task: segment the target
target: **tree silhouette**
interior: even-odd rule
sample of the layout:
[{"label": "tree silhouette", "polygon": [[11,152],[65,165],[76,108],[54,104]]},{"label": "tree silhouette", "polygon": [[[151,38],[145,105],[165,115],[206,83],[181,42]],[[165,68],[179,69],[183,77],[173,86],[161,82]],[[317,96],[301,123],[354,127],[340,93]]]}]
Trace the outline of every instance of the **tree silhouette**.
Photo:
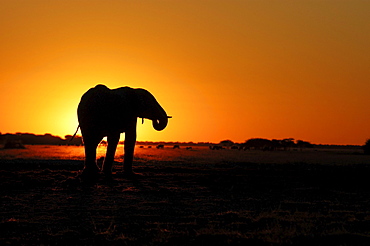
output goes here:
[{"label": "tree silhouette", "polygon": [[257,138],[253,138],[248,140],[242,145],[247,148],[262,149],[268,148],[272,146],[271,143],[271,141],[267,139]]},{"label": "tree silhouette", "polygon": [[363,147],[364,153],[364,154],[369,155],[370,155],[370,139],[368,139]]},{"label": "tree silhouette", "polygon": [[301,149],[306,148],[311,148],[314,146],[309,142],[301,140],[297,140],[296,142],[296,146]]},{"label": "tree silhouette", "polygon": [[230,146],[234,145],[234,142],[230,140],[224,140],[220,142],[219,145],[226,146]]},{"label": "tree silhouette", "polygon": [[290,148],[295,146],[294,139],[295,138],[289,138],[281,140],[281,146],[282,146],[284,150],[286,150],[290,149]]}]

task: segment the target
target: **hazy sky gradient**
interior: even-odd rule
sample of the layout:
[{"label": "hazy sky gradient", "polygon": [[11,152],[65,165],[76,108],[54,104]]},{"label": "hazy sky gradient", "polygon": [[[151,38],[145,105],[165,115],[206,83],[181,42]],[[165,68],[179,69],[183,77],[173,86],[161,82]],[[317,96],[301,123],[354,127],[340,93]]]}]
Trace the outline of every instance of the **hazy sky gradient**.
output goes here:
[{"label": "hazy sky gradient", "polygon": [[207,141],[216,142],[226,139],[241,142],[253,137],[302,139],[316,143],[343,144],[363,144],[370,135],[370,16],[370,1],[365,0],[307,1],[222,0],[204,1],[193,0],[183,1],[164,0],[118,1],[81,0],[75,1],[0,1],[0,28],[2,35],[0,42],[0,112],[1,116],[0,133],[17,132],[50,133],[62,136],[73,133],[78,125],[76,109],[81,96],[87,89],[101,83],[113,88],[126,86],[146,88],[153,93],[172,118],[164,132],[156,132],[148,121],[138,127],[138,140],[193,141]]}]

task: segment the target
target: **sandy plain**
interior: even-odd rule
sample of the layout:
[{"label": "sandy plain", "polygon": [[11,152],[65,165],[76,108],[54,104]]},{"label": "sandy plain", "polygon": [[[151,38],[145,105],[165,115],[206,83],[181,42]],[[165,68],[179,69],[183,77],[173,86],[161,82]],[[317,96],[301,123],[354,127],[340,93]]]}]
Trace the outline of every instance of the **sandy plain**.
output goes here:
[{"label": "sandy plain", "polygon": [[[228,149],[213,151],[205,147],[195,147],[191,150],[166,148],[161,149],[136,148],[134,171],[140,175],[135,179],[128,179],[120,176],[122,156],[118,150],[113,181],[100,180],[93,184],[87,184],[76,178],[83,165],[83,147],[67,146],[28,146],[25,150],[0,150],[0,176],[1,200],[0,245],[7,245],[370,245],[370,239],[370,156],[363,155],[359,149],[316,149],[281,151],[241,151]],[[98,151],[98,158],[103,156],[104,150],[104,145]]]}]

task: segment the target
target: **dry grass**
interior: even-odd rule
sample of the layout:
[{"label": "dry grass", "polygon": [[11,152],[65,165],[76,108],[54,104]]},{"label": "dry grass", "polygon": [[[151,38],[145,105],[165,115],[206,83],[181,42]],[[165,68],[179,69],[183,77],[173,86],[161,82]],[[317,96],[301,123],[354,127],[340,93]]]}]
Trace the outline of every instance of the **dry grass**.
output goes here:
[{"label": "dry grass", "polygon": [[3,151],[0,163],[1,210],[0,244],[30,245],[199,245],[370,245],[370,199],[369,182],[370,166],[369,157],[342,151],[240,152],[231,150],[213,151],[205,149],[183,150],[163,149],[141,149],[137,151],[135,169],[142,177],[133,181],[120,176],[118,163],[113,183],[101,180],[94,184],[82,183],[75,177],[83,164],[82,158],[70,150],[71,159],[51,157],[43,149],[45,158],[26,157],[22,159],[5,158]]}]

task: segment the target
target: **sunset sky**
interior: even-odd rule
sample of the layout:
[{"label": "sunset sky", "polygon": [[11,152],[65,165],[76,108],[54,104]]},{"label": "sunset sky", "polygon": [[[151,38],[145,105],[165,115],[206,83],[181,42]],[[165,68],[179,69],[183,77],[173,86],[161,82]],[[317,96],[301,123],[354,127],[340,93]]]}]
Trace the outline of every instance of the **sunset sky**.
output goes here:
[{"label": "sunset sky", "polygon": [[218,142],[227,139],[239,142],[256,137],[272,139],[291,138],[326,144],[364,144],[370,135],[370,1],[348,0],[299,0],[286,1],[244,0],[158,0],[118,0],[114,1],[86,0],[61,1],[53,0],[0,0],[0,133],[28,132],[39,134],[49,133],[61,136],[74,133],[78,125],[76,109],[83,92],[98,84],[104,84],[111,88],[126,86],[149,89],[172,118],[164,131],[156,132],[148,121],[138,125],[138,140],[145,141]]}]

